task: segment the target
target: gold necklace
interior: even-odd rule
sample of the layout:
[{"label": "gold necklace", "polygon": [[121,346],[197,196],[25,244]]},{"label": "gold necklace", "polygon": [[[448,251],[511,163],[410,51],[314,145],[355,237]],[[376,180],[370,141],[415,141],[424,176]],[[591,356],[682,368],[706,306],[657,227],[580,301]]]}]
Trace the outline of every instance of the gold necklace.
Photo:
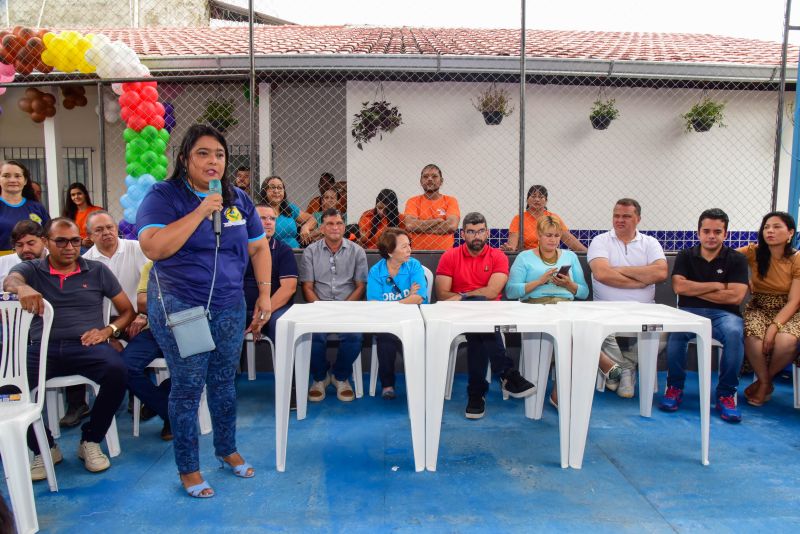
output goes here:
[{"label": "gold necklace", "polygon": [[554,265],[558,260],[558,251],[555,252],[555,255],[550,258],[546,258],[543,253],[540,246],[539,248],[538,246],[538,250],[540,258],[543,262],[544,263],[548,265]]}]

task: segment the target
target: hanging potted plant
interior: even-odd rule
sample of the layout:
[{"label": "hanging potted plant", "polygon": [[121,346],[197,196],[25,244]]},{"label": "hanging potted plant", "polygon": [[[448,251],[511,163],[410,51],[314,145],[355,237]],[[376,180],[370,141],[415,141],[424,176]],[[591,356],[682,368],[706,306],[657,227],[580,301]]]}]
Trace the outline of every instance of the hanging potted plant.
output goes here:
[{"label": "hanging potted plant", "polygon": [[685,121],[685,127],[686,131],[705,132],[709,130],[716,124],[720,127],[727,126],[722,122],[724,118],[723,112],[726,103],[716,101],[705,95],[701,100],[694,105],[687,113],[681,116]]},{"label": "hanging potted plant", "polygon": [[218,100],[220,101],[208,100],[206,108],[202,116],[196,120],[200,123],[206,123],[223,133],[230,127],[238,124],[238,120],[233,116],[235,110],[234,103],[229,100]]},{"label": "hanging potted plant", "polygon": [[363,102],[361,111],[354,115],[352,126],[351,134],[355,141],[357,147],[363,151],[363,144],[368,142],[378,135],[381,140],[383,133],[392,133],[402,122],[402,116],[397,106],[392,106],[386,99],[378,100],[376,94],[376,100],[372,102]]},{"label": "hanging potted plant", "polygon": [[615,99],[607,99],[603,100],[599,98],[593,104],[589,117],[593,128],[599,130],[604,130],[608,128],[611,122],[619,117],[619,111],[615,104]]},{"label": "hanging potted plant", "polygon": [[497,89],[496,84],[492,83],[488,89],[480,93],[477,99],[472,102],[475,109],[482,113],[484,120],[487,125],[499,125],[504,117],[511,115],[514,109],[510,104],[510,98],[508,92],[503,89]]}]

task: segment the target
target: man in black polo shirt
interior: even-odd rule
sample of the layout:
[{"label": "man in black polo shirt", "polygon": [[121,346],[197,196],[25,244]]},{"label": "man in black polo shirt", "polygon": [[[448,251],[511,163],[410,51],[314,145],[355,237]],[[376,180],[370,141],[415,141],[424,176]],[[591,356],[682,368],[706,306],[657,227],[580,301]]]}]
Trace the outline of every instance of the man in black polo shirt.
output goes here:
[{"label": "man in black polo shirt", "polygon": [[[700,216],[698,224],[699,244],[683,250],[677,255],[672,275],[673,290],[679,297],[678,305],[680,309],[711,319],[713,338],[723,343],[723,353],[719,368],[719,379],[716,390],[716,409],[722,419],[733,423],[741,421],[741,415],[737,403],[738,373],[744,357],[743,332],[743,323],[739,307],[748,290],[748,266],[745,256],[723,244],[726,237],[729,218],[722,210],[714,208],[704,211]],[[684,333],[674,333],[669,336],[667,351],[669,367],[666,392],[658,407],[664,411],[676,411],[682,401],[684,384],[688,342],[695,335]]]},{"label": "man in black polo shirt", "polygon": [[[131,303],[111,271],[104,264],[79,257],[81,240],[78,228],[72,220],[63,217],[50,220],[44,228],[50,254],[46,258],[24,262],[12,268],[4,283],[5,291],[16,293],[23,308],[40,315],[44,312],[43,298],[49,301],[55,312],[48,345],[47,378],[77,374],[84,376],[99,384],[100,388],[89,421],[82,426],[82,436],[77,453],[88,471],[97,472],[107,469],[111,462],[99,447],[126,392],[127,373],[126,367],[118,352],[107,343],[110,338],[115,337],[131,323],[135,315]],[[36,320],[32,326],[31,339],[27,359],[28,371],[31,381],[36,381],[41,337],[41,320]],[[32,479],[37,480],[46,478],[43,463],[33,431],[29,428],[28,443],[35,455],[31,468]],[[103,311],[103,297],[109,298],[119,313],[119,318],[106,326]],[[61,461],[62,456],[48,429],[48,438],[54,463]]]}]

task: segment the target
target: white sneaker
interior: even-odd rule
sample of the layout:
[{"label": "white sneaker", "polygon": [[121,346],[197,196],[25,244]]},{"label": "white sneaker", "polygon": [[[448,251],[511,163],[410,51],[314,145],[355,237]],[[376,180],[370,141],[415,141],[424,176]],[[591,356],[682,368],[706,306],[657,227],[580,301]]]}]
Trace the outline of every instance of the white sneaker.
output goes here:
[{"label": "white sneaker", "polygon": [[331,379],[330,375],[326,375],[326,378],[322,381],[314,381],[308,392],[308,400],[311,402],[320,402],[324,400],[326,396],[326,387],[331,383]]},{"label": "white sneaker", "polygon": [[623,398],[633,398],[635,393],[636,377],[634,370],[624,369],[620,378],[619,386],[616,391],[617,395]]},{"label": "white sneaker", "polygon": [[354,400],[355,396],[354,392],[350,384],[348,378],[342,381],[338,381],[334,376],[331,380],[337,391],[337,397],[339,401],[346,402],[350,402]]},{"label": "white sneaker", "polygon": [[84,441],[80,441],[78,449],[78,457],[84,461],[84,465],[87,470],[91,472],[100,472],[109,468],[111,464],[109,459],[103,452],[99,443]]},{"label": "white sneaker", "polygon": [[[40,453],[39,455],[35,455],[30,468],[31,477],[32,481],[39,481],[47,478],[46,470],[43,461],[43,457]],[[54,465],[59,463],[63,460],[63,456],[57,443],[50,450],[51,457]]]}]

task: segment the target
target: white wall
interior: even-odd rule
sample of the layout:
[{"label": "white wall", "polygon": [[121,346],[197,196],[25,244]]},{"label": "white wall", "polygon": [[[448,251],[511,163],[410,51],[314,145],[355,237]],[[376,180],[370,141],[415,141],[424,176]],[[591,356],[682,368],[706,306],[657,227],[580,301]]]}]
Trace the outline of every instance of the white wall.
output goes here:
[{"label": "white wall", "polygon": [[[727,102],[725,128],[714,128],[708,133],[684,133],[681,116],[702,96],[699,90],[676,89],[618,88],[609,90],[605,96],[615,98],[622,115],[605,131],[593,131],[587,118],[593,101],[597,98],[597,89],[581,86],[531,85],[527,86],[526,141],[526,184],[543,183],[550,192],[549,208],[562,216],[570,227],[588,229],[608,228],[614,200],[624,196],[634,197],[643,204],[642,229],[692,229],[701,210],[720,206],[732,216],[731,229],[753,229],[770,206],[773,160],[774,119],[777,93],[761,91],[714,91],[710,96]],[[420,193],[419,172],[426,163],[435,162],[441,166],[446,180],[441,192],[458,197],[463,214],[474,209],[485,213],[492,227],[507,227],[518,206],[518,109],[499,126],[487,126],[470,102],[487,84],[443,82],[431,83],[383,82],[386,99],[399,107],[405,123],[379,142],[376,138],[359,151],[350,137],[346,146],[350,212],[356,214],[373,206],[377,192],[384,187],[394,188],[402,202]],[[347,82],[347,118],[351,118],[375,92],[375,83]],[[514,101],[518,101],[515,85],[506,86]]]}]

